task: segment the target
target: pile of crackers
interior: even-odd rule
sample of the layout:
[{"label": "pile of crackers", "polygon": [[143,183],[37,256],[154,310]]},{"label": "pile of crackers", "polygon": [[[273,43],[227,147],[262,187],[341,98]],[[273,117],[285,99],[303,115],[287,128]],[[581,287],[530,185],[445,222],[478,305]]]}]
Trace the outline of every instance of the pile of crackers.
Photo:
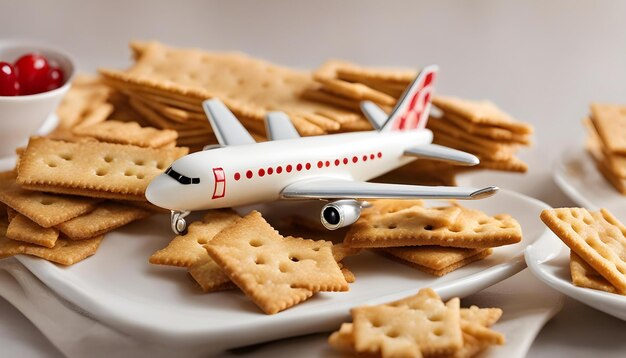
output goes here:
[{"label": "pile of crackers", "polygon": [[594,103],[590,105],[590,116],[582,120],[587,130],[587,135],[586,148],[595,162],[598,169],[608,182],[614,186],[621,194],[626,195],[626,106]]},{"label": "pile of crackers", "polygon": [[570,271],[573,284],[580,287],[594,289],[617,294],[626,295],[626,227],[606,209],[595,212],[590,212],[584,208],[559,208],[544,210],[541,214],[542,221],[571,249],[570,256]]},{"label": "pile of crackers", "polygon": [[361,219],[347,229],[330,233],[319,224],[297,216],[283,218],[278,226],[290,236],[282,236],[256,210],[243,217],[231,209],[209,210],[203,219],[190,224],[187,233],[175,237],[166,247],[155,252],[148,261],[153,264],[184,268],[204,292],[214,292],[237,287],[266,313],[273,314],[303,301],[319,291],[345,291],[357,278],[344,264],[345,258],[359,253],[365,248],[432,275],[441,276],[490,255],[495,247],[519,242],[522,236],[519,224],[509,215],[490,216],[480,211],[457,206],[426,208],[421,200],[377,200],[363,212]]},{"label": "pile of crackers", "polygon": [[[132,122],[100,121],[85,123],[85,119],[94,118],[94,111],[83,110],[77,112],[75,125],[65,122],[54,135],[67,138],[63,140],[43,137],[31,137],[26,148],[18,149],[18,160],[15,170],[0,174],[0,202],[6,211],[1,220],[6,226],[6,231],[0,238],[0,258],[21,254],[34,255],[64,265],[70,265],[94,254],[106,233],[137,220],[145,218],[158,209],[147,202],[144,193],[149,182],[169,166],[171,162],[188,153],[187,148],[175,147],[175,138],[165,138],[157,129],[143,128]],[[101,92],[95,88],[89,88],[90,97]],[[59,109],[67,120],[66,104]]]},{"label": "pile of crackers", "polygon": [[106,82],[129,98],[130,105],[152,125],[159,128],[177,130],[179,137],[179,144],[191,146],[216,142],[201,106],[203,100],[218,97],[223,101],[257,140],[263,140],[265,133],[264,119],[268,111],[282,111],[287,113],[300,134],[305,136],[368,128],[368,123],[363,116],[337,107],[303,99],[302,92],[314,83],[310,73],[283,67],[239,53],[217,53],[194,49],[184,49],[169,47],[157,42],[132,42],[131,46],[135,62],[132,67],[124,71],[101,68],[100,73]]},{"label": "pile of crackers", "polygon": [[230,209],[208,211],[202,220],[191,224],[186,234],[177,236],[164,248],[154,253],[149,260],[152,264],[174,266],[186,268],[191,276],[204,292],[213,292],[237,287],[267,314],[274,314],[304,301],[318,292],[329,291],[348,291],[348,283],[354,282],[354,275],[340,263],[345,257],[358,252],[324,240],[312,240],[289,236],[285,237],[268,224],[259,212],[253,211],[243,218]]},{"label": "pile of crackers", "polygon": [[460,308],[460,298],[454,298],[445,303],[432,289],[421,289],[416,295],[393,302],[374,306],[364,306],[353,308],[351,312],[353,323],[343,323],[340,328],[329,337],[329,344],[337,350],[346,354],[359,356],[404,357],[473,357],[491,346],[504,344],[504,335],[489,328],[497,322],[502,314],[502,310],[497,308],[480,308],[476,306]]},{"label": "pile of crackers", "polygon": [[468,264],[485,258],[491,254],[494,247],[515,244],[522,240],[521,228],[518,222],[508,214],[490,216],[481,211],[456,205],[437,207],[425,207],[421,200],[379,200],[373,202],[372,207],[364,210],[360,219],[350,227],[344,241],[345,246],[357,249],[371,249],[380,254],[399,262],[433,275],[442,276]]},{"label": "pile of crackers", "polygon": [[[462,150],[476,155],[481,160],[481,164],[469,170],[480,168],[522,173],[527,171],[527,165],[515,155],[521,147],[530,145],[534,127],[526,123],[516,120],[489,101],[472,101],[451,97],[435,96],[432,103],[440,110],[441,115],[431,117],[426,127],[433,131],[435,143]],[[317,83],[304,92],[304,97],[324,103],[336,105],[355,112],[360,112],[360,103],[365,100],[372,101],[389,114],[406,88],[414,79],[417,74],[416,70],[404,69],[392,69],[363,67],[346,61],[330,60],[315,70],[313,76]],[[427,184],[431,185],[455,185],[455,174],[469,169],[430,160],[419,160],[398,169],[378,179],[378,181]]]}]

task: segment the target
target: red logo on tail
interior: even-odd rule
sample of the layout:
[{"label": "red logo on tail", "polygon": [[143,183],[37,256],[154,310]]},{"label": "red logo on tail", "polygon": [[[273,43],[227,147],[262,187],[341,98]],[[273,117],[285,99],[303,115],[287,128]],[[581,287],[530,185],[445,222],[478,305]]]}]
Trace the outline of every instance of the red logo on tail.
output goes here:
[{"label": "red logo on tail", "polygon": [[411,86],[407,94],[403,97],[401,102],[396,109],[400,113],[394,113],[394,117],[398,116],[394,121],[392,125],[392,129],[397,130],[403,130],[420,129],[424,128],[427,123],[430,109],[431,95],[433,88],[433,84],[438,68],[434,67],[428,67],[421,72]]}]

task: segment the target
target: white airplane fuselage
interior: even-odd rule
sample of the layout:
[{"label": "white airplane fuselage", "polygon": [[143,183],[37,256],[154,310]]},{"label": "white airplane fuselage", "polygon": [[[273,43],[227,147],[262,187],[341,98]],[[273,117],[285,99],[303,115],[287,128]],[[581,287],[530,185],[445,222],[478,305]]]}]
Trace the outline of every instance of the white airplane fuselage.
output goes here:
[{"label": "white airplane fuselage", "polygon": [[189,211],[240,206],[277,200],[281,198],[281,191],[290,184],[310,179],[323,178],[343,179],[353,181],[367,181],[417,159],[403,154],[406,149],[432,142],[432,133],[426,129],[402,131],[378,131],[358,132],[281,140],[211,149],[190,154],[173,162],[171,168],[178,174],[191,178],[199,179],[198,183],[185,185],[165,173],[153,179],[146,191],[146,198],[154,204],[170,210]]}]

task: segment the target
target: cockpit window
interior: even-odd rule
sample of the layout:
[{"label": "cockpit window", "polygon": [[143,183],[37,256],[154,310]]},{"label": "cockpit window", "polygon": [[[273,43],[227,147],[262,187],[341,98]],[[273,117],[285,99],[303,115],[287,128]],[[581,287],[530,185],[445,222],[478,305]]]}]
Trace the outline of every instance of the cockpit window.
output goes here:
[{"label": "cockpit window", "polygon": [[177,172],[171,167],[169,167],[164,173],[176,180],[180,183],[184,185],[195,184],[199,184],[200,182],[200,178],[190,178],[181,174]]}]

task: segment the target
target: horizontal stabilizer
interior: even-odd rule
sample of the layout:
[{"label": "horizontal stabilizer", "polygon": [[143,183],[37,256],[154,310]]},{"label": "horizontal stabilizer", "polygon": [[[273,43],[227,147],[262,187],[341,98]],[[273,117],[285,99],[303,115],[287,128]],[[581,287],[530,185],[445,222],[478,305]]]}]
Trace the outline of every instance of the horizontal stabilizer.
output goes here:
[{"label": "horizontal stabilizer", "polygon": [[425,159],[429,159],[449,162],[460,165],[471,166],[479,164],[480,160],[475,156],[471,154],[458,150],[435,144],[428,144],[426,145],[422,145],[405,150],[404,154],[408,156],[412,156]]},{"label": "horizontal stabilizer", "polygon": [[281,193],[282,199],[406,199],[480,199],[488,197],[496,193],[499,188],[492,186],[479,189],[464,187],[428,186],[359,182],[337,179],[313,179],[294,183],[285,187]]}]

